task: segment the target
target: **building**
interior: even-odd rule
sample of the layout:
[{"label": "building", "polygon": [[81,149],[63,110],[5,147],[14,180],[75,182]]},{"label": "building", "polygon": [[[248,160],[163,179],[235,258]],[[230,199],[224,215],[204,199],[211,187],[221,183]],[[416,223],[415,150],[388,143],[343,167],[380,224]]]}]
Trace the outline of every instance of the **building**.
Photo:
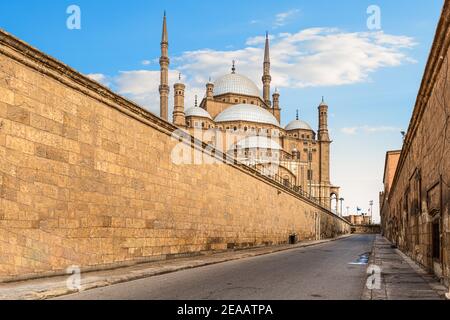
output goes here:
[{"label": "building", "polygon": [[[77,71],[0,29],[0,282],[66,274],[68,267],[78,266],[83,270],[102,270],[140,263],[198,255],[202,253],[283,244],[298,240],[317,240],[335,237],[352,232],[349,223],[311,199],[250,167],[223,160],[223,152],[204,153],[204,158],[215,165],[179,165],[173,161],[172,152],[182,143],[172,137],[180,128],[137,105]],[[188,145],[189,150],[201,152],[206,144],[187,134],[193,143]],[[168,87],[161,85],[162,96]]]},{"label": "building", "polygon": [[448,285],[450,278],[450,237],[449,214],[450,184],[450,130],[449,126],[450,112],[450,1],[446,0],[444,6],[416,102],[408,130],[406,134],[401,152],[396,151],[387,153],[384,177],[384,190],[380,195],[380,200],[383,234],[416,261],[438,276]]},{"label": "building", "polygon": [[[173,123],[197,137],[200,135],[194,131],[200,131],[201,140],[232,156],[244,164],[255,168],[271,176],[276,176],[286,185],[296,188],[324,206],[331,209],[331,202],[335,201],[334,210],[338,211],[339,187],[333,185],[330,180],[330,151],[331,141],[328,129],[328,107],[323,98],[318,107],[318,130],[316,131],[306,122],[300,119],[299,115],[284,128],[280,124],[281,116],[280,93],[276,89],[271,96],[270,51],[269,37],[266,33],[265,52],[262,61],[262,95],[257,85],[246,76],[238,73],[234,60],[229,74],[224,75],[213,82],[205,83],[205,98],[186,109],[184,102],[186,86],[180,81],[174,84],[174,102]],[[168,121],[168,96],[170,90],[168,80],[169,64],[167,23],[164,15],[161,48],[160,116]],[[276,170],[272,169],[275,162]]]},{"label": "building", "polygon": [[345,219],[351,223],[353,225],[361,225],[359,226],[366,225],[370,225],[371,223],[371,217],[366,215],[351,215],[349,216],[344,216],[344,220]]},{"label": "building", "polygon": [[[401,150],[397,150],[393,151],[389,151],[386,153],[384,173],[383,178],[384,190],[380,193],[379,197],[380,203],[380,207],[381,223],[388,223],[387,219],[383,219],[383,215],[386,214],[387,216],[387,202],[391,188],[394,178],[401,152]],[[381,229],[385,232],[390,232],[392,228],[388,228],[387,225],[383,225]]]}]

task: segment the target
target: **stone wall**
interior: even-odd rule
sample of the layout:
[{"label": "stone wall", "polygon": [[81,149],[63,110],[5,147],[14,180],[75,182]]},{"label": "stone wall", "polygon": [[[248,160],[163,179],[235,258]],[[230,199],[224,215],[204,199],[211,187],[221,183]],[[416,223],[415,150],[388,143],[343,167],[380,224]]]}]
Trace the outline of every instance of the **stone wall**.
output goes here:
[{"label": "stone wall", "polygon": [[[450,175],[450,130],[449,126],[450,112],[450,1],[446,1],[418,97],[390,192],[383,195],[381,209],[383,232],[389,239],[418,262],[440,277],[448,283],[450,272],[450,228],[449,223]],[[435,241],[433,245],[433,225],[438,227],[435,232]],[[433,248],[439,252],[433,254]]]},{"label": "stone wall", "polygon": [[355,225],[351,227],[351,232],[357,234],[380,234],[381,232],[381,226],[379,225]]},{"label": "stone wall", "polygon": [[69,266],[76,265],[88,269],[95,269],[207,251],[286,243],[292,233],[297,234],[300,240],[332,237],[350,232],[350,224],[321,207],[248,168],[231,164],[197,165],[176,165],[172,163],[170,155],[177,142],[170,137],[175,127],[24,43],[0,31],[0,279],[4,280],[61,273]]}]

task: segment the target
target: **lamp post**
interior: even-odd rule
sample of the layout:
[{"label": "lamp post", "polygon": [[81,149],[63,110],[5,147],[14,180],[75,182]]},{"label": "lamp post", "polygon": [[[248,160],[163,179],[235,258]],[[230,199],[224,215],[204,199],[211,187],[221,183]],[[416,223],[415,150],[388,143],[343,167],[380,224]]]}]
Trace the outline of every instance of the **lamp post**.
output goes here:
[{"label": "lamp post", "polygon": [[372,224],[373,214],[373,206],[374,202],[372,199],[369,203],[370,207],[371,207],[370,212],[371,210],[370,215],[370,224]]},{"label": "lamp post", "polygon": [[345,199],[341,197],[339,200],[341,202],[340,207],[340,215],[342,218],[343,214],[343,202]]}]

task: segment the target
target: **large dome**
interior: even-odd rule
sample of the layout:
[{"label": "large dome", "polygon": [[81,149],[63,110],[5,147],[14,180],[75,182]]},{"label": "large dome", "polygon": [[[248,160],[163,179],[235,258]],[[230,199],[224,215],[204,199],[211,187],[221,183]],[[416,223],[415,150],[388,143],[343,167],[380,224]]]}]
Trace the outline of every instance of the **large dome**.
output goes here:
[{"label": "large dome", "polygon": [[191,116],[207,118],[211,120],[212,120],[211,116],[210,115],[207,111],[200,107],[194,106],[196,107],[188,108],[190,109],[186,110],[185,115],[187,117],[193,117]]},{"label": "large dome", "polygon": [[304,121],[300,120],[293,120],[287,125],[285,129],[286,131],[297,130],[306,130],[313,131],[313,130],[309,124]]},{"label": "large dome", "polygon": [[239,104],[230,107],[221,112],[215,119],[215,122],[219,123],[221,122],[244,121],[267,124],[273,125],[278,127],[280,126],[276,118],[268,111],[259,106],[247,104]]},{"label": "large dome", "polygon": [[251,136],[241,140],[234,145],[232,149],[263,149],[282,150],[282,147],[275,141],[270,138],[263,136]]},{"label": "large dome", "polygon": [[228,74],[216,80],[214,87],[214,95],[219,95],[229,93],[241,94],[246,95],[259,97],[260,93],[258,88],[254,82],[245,76],[234,73]]}]

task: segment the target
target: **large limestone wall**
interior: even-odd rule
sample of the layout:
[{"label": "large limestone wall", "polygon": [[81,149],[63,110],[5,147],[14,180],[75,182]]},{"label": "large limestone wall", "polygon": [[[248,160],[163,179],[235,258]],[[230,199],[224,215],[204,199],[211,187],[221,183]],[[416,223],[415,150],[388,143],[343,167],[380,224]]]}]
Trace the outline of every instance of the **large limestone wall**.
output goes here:
[{"label": "large limestone wall", "polygon": [[[392,188],[386,202],[383,207],[382,216],[383,233],[409,255],[418,262],[444,279],[446,283],[450,283],[450,226],[449,222],[450,190],[450,128],[449,124],[450,114],[450,30],[449,26],[450,8],[450,2],[446,1],[436,37],[432,49],[419,95]],[[433,259],[432,226],[434,222],[440,225],[440,239],[441,247],[439,259]],[[418,207],[414,204],[418,198]]]},{"label": "large limestone wall", "polygon": [[44,55],[0,31],[0,279],[5,279],[62,272],[69,266],[76,265],[86,268],[101,268],[128,262],[144,261],[209,250],[223,250],[228,248],[285,243],[291,233],[297,233],[300,239],[311,239],[331,237],[350,232],[349,224],[322,208],[297,196],[287,189],[246,169],[230,164],[200,165],[174,165],[169,157],[176,142],[170,136],[175,127],[80,75],[75,71]]}]

